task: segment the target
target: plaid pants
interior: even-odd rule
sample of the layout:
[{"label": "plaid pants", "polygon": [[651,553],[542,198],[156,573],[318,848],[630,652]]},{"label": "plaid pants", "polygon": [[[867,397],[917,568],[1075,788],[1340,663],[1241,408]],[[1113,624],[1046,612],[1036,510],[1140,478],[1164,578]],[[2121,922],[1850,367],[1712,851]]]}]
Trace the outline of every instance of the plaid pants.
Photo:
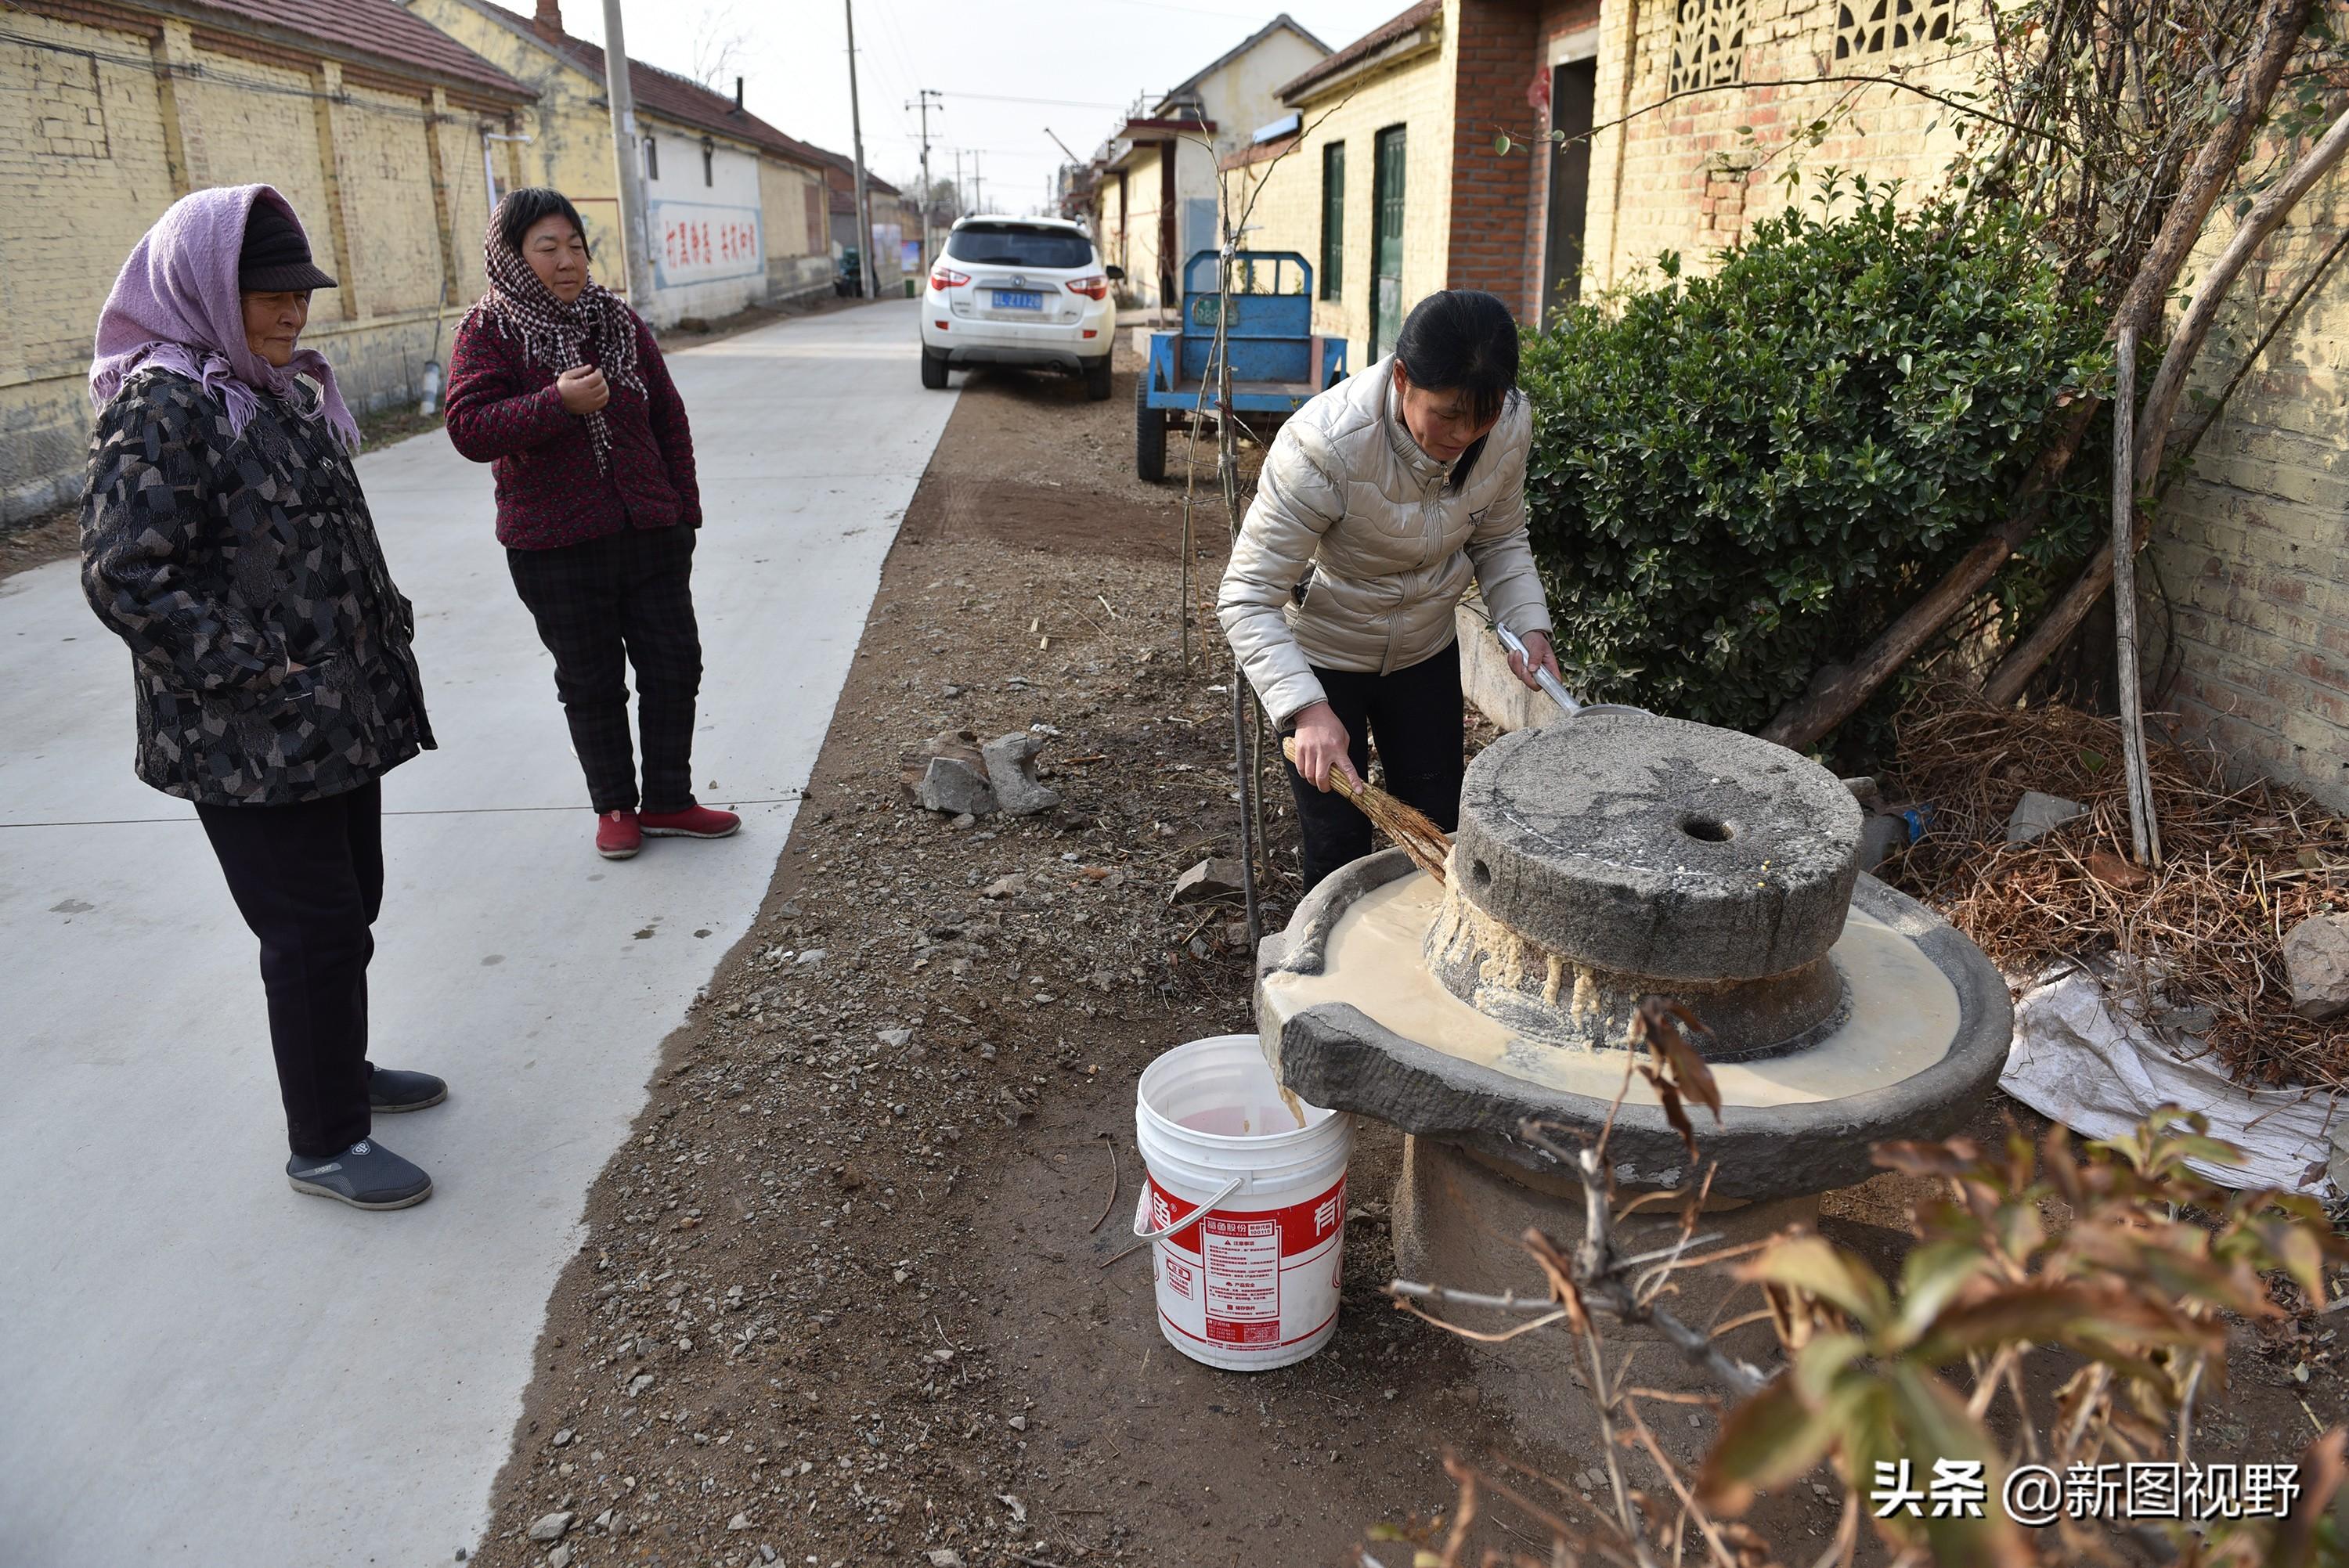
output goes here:
[{"label": "plaid pants", "polygon": [[638,686],[637,727],[643,752],[642,809],[649,812],[677,811],[692,806],[690,752],[702,657],[689,583],[696,530],[675,526],[647,530],[630,528],[573,546],[506,552],[514,584],[555,664],[555,684],[596,812],[636,809],[640,802],[629,727],[625,662],[634,667]]}]

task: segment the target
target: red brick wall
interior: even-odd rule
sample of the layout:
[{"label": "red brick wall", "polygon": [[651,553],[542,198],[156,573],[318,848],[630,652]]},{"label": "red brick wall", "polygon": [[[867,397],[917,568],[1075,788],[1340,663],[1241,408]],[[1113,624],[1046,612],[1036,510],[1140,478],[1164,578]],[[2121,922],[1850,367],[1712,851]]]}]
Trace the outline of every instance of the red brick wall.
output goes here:
[{"label": "red brick wall", "polygon": [[[1529,309],[1537,308],[1545,277],[1548,202],[1548,179],[1553,160],[1547,144],[1537,144],[1531,152],[1524,257],[1523,296]],[[1564,36],[1598,26],[1600,19],[1600,0],[1543,0],[1535,23],[1532,57],[1527,64],[1528,78],[1537,69],[1547,77],[1552,69],[1548,60],[1553,41]],[[1593,210],[1586,219],[1586,244],[1599,231],[1594,169]],[[1608,119],[1603,103],[1594,108],[1594,121]],[[1549,129],[1547,117],[1540,117],[1535,129],[1544,132]]]},{"label": "red brick wall", "polygon": [[1541,64],[1536,43],[1540,10],[1535,0],[1462,0],[1459,7],[1447,287],[1485,289],[1501,296],[1523,320],[1533,302],[1526,284],[1526,247],[1541,243],[1540,209],[1531,194],[1539,158],[1519,150],[1502,157],[1493,151],[1496,133],[1525,139],[1541,128],[1526,93]]}]

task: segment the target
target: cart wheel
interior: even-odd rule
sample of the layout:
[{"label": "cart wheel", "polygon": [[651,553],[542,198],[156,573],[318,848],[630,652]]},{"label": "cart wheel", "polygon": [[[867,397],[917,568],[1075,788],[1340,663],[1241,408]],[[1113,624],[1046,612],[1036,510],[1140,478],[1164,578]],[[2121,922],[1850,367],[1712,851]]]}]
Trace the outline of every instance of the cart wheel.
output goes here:
[{"label": "cart wheel", "polygon": [[928,389],[945,389],[948,384],[948,358],[926,349],[922,352],[921,369],[922,385]]},{"label": "cart wheel", "polygon": [[1167,418],[1164,409],[1154,408],[1148,401],[1150,377],[1146,369],[1136,382],[1136,472],[1141,479],[1150,481],[1161,480],[1164,477]]}]

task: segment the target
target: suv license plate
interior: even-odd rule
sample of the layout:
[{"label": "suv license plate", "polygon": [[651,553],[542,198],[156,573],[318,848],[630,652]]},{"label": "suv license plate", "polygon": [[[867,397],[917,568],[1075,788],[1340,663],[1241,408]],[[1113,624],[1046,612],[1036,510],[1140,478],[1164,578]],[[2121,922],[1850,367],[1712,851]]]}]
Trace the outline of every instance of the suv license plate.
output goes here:
[{"label": "suv license plate", "polygon": [[1043,303],[1041,293],[1007,290],[993,290],[993,303],[996,309],[1041,310]]}]

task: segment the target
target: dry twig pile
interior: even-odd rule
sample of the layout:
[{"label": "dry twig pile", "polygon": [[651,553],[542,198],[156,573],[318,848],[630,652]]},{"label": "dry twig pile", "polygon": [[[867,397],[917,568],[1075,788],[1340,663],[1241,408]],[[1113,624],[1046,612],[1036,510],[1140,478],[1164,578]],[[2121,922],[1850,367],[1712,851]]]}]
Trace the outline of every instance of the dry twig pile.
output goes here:
[{"label": "dry twig pile", "polygon": [[[2116,954],[2130,983],[2158,986],[2171,1006],[2211,1009],[2209,1043],[2238,1080],[2251,1085],[2307,1084],[2349,1088],[2349,1030],[2295,1016],[2282,954],[2283,935],[2309,915],[2349,905],[2349,824],[2301,793],[2264,781],[2230,788],[2218,754],[2149,734],[2147,765],[2166,857],[2158,870],[2133,864],[2117,722],[2056,705],[1996,709],[1961,687],[1926,693],[1900,719],[1897,789],[1932,810],[1926,836],[1883,871],[1889,881],[1935,906],[2012,975],[2030,975],[2054,962]],[[2090,815],[2023,845],[2005,842],[2005,824],[2023,793],[2033,789],[2084,803]]]}]

